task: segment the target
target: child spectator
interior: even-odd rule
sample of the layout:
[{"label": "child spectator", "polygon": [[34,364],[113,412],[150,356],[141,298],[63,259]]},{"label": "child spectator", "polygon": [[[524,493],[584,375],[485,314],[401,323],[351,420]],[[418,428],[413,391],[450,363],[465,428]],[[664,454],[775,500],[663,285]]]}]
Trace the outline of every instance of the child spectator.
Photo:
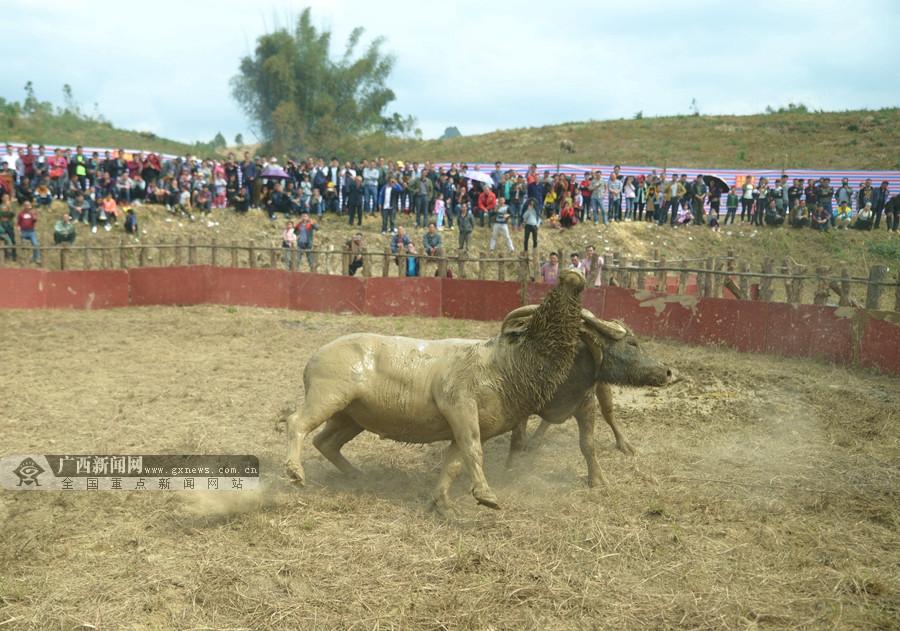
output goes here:
[{"label": "child spectator", "polygon": [[435,219],[437,230],[443,230],[443,224],[446,211],[446,204],[443,195],[438,195],[435,201],[434,209]]},{"label": "child spectator", "polygon": [[283,241],[281,246],[284,250],[284,261],[285,269],[290,270],[292,261],[295,255],[295,251],[297,242],[297,235],[294,229],[294,225],[291,221],[287,221],[284,228],[282,236]]},{"label": "child spectator", "polygon": [[407,255],[405,260],[406,270],[406,277],[418,277],[420,274],[420,261],[414,244],[411,241],[406,247],[406,251]]},{"label": "child spectator", "polygon": [[134,235],[138,233],[138,224],[136,215],[133,209],[130,207],[125,210],[124,227],[126,233]]},{"label": "child spectator", "polygon": [[852,210],[848,202],[842,199],[834,213],[834,225],[840,229],[846,229],[850,227],[852,220]]},{"label": "child spectator", "polygon": [[739,202],[738,187],[733,185],[726,199],[726,216],[723,224],[728,224],[730,218],[732,225],[734,224],[737,209]]},{"label": "child spectator", "polygon": [[311,220],[308,213],[302,213],[300,220],[295,227],[297,238],[298,259],[297,268],[299,270],[304,251],[311,272],[314,266],[314,255],[312,251],[314,243],[314,239],[315,233],[318,229],[315,220]]}]

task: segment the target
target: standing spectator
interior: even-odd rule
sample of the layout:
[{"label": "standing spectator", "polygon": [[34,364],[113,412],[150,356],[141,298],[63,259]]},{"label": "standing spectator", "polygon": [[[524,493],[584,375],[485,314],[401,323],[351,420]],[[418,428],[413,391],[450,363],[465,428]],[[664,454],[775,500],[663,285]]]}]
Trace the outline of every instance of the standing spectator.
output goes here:
[{"label": "standing spectator", "polygon": [[821,185],[817,189],[817,203],[822,204],[823,208],[832,216],[831,225],[834,226],[833,202],[834,192],[830,184],[830,178],[826,177],[822,179]]},{"label": "standing spectator", "polygon": [[541,223],[541,217],[534,198],[529,198],[526,207],[523,217],[523,222],[525,227],[524,236],[524,250],[527,254],[529,237],[531,237],[533,247],[537,249],[538,243],[538,230]]},{"label": "standing spectator", "polygon": [[787,192],[788,200],[788,212],[789,216],[795,208],[799,205],[799,202],[803,196],[803,179],[794,179],[793,185],[789,187]]},{"label": "standing spectator", "polygon": [[68,184],[68,160],[64,157],[61,149],[57,148],[52,156],[48,157],[48,165],[50,181],[50,188],[55,199],[63,200]]},{"label": "standing spectator", "polygon": [[15,248],[16,240],[14,221],[16,217],[11,208],[11,196],[8,194],[3,194],[0,200],[0,241],[5,245],[4,256],[5,260],[11,260],[15,261],[17,257]]},{"label": "standing spectator", "polygon": [[477,204],[479,222],[482,227],[485,225],[485,216],[488,216],[489,222],[493,223],[493,217],[497,204],[497,200],[496,196],[491,189],[487,185],[483,185],[483,189],[478,197]]},{"label": "standing spectator", "polygon": [[694,224],[701,225],[705,223],[705,218],[704,207],[708,191],[708,188],[701,174],[698,174],[692,186],[692,207],[694,218]]},{"label": "standing spectator", "polygon": [[[644,213],[647,206],[648,192],[648,184],[644,174],[638,176],[635,188],[635,196],[634,200],[636,221],[644,221]],[[647,208],[647,220],[650,220],[650,212]]]},{"label": "standing spectator", "polygon": [[382,227],[381,234],[386,234],[389,229],[391,233],[396,232],[395,221],[397,205],[398,205],[401,188],[394,177],[390,177],[388,181],[382,188],[378,197],[378,205],[381,210],[382,222]]},{"label": "standing spectator", "polygon": [[755,199],[753,215],[751,222],[753,225],[762,226],[766,208],[769,190],[767,178],[761,177],[759,181],[759,185],[753,193]]},{"label": "standing spectator", "polygon": [[732,225],[734,224],[737,209],[739,201],[738,187],[733,185],[726,199],[726,216],[723,223],[727,225],[730,217]]},{"label": "standing spectator", "polygon": [[[593,245],[587,245],[584,258],[581,263],[586,280],[590,280],[590,275],[594,265],[593,261],[595,254],[595,249]],[[596,260],[597,270],[594,282],[594,286],[602,286],[602,268],[604,261],[603,256],[597,256],[597,262]]]},{"label": "standing spectator", "polygon": [[508,223],[510,216],[504,198],[499,198],[499,206],[492,229],[492,234],[489,245],[489,251],[495,250],[498,235],[504,237],[510,252],[516,252],[510,235]]},{"label": "standing spectator", "polygon": [[369,216],[373,216],[376,208],[378,195],[378,187],[380,171],[374,161],[371,165],[365,160],[363,160],[362,168],[363,186],[363,195],[364,207]]},{"label": "standing spectator", "polygon": [[311,220],[308,213],[302,213],[300,220],[295,226],[295,230],[297,237],[297,254],[298,258],[297,267],[299,271],[303,255],[304,251],[311,272],[315,264],[315,256],[313,252],[314,240],[315,233],[318,229],[315,220]]},{"label": "standing spectator", "polygon": [[22,205],[22,209],[18,214],[17,219],[17,223],[20,233],[20,238],[23,243],[27,241],[31,243],[32,247],[32,261],[35,263],[40,263],[41,257],[36,229],[36,224],[38,220],[37,213],[33,211],[31,203],[26,201]]},{"label": "standing spectator", "polygon": [[623,195],[625,202],[625,220],[632,220],[636,219],[634,211],[636,192],[634,177],[629,175],[625,179],[623,187]]},{"label": "standing spectator", "polygon": [[352,226],[355,217],[357,221],[357,226],[362,226],[363,204],[364,191],[363,178],[357,175],[350,178],[347,187],[347,202],[349,221],[349,225]]},{"label": "standing spectator", "polygon": [[68,214],[64,214],[61,219],[56,222],[54,226],[54,244],[57,245],[64,243],[74,244],[76,236],[76,229],[75,225]]},{"label": "standing spectator", "polygon": [[297,243],[297,235],[294,229],[294,225],[291,221],[287,221],[282,234],[282,246],[284,253],[284,268],[290,271],[295,254]]},{"label": "standing spectator", "polygon": [[741,201],[741,220],[743,224],[748,219],[752,221],[752,207],[755,190],[752,181],[752,176],[746,176],[743,186],[743,193]]},{"label": "standing spectator", "polygon": [[434,208],[435,222],[438,230],[443,230],[443,224],[446,212],[447,212],[445,200],[443,194],[439,193],[435,199]]},{"label": "standing spectator", "polygon": [[889,181],[883,181],[879,187],[873,191],[872,199],[874,219],[874,228],[878,229],[880,225],[880,221],[886,204],[890,197],[889,192]]},{"label": "standing spectator", "polygon": [[351,239],[347,241],[345,246],[349,253],[350,259],[348,271],[348,275],[353,276],[364,264],[364,246],[362,233],[357,232]]},{"label": "standing spectator", "polygon": [[722,194],[726,192],[728,187],[724,190],[720,188],[720,184],[717,179],[712,179],[709,187],[708,198],[710,210],[708,215],[715,216],[717,223],[721,212],[720,211],[721,198]]},{"label": "standing spectator", "polygon": [[468,210],[468,203],[465,199],[460,202],[460,213],[458,221],[459,237],[459,242],[458,246],[460,250],[468,251],[469,240],[474,227],[474,219]]},{"label": "standing spectator", "polygon": [[622,213],[621,209],[623,184],[615,172],[611,174],[608,185],[609,193],[609,217],[611,221],[622,221]]},{"label": "standing spectator", "polygon": [[[570,256],[570,263],[568,269],[572,270],[576,270],[584,273],[584,267],[583,263],[580,258],[579,254],[573,252]],[[627,215],[627,209],[626,212]]]},{"label": "standing spectator", "polygon": [[559,258],[557,252],[550,252],[550,260],[546,262],[541,266],[540,270],[542,282],[554,285],[558,283],[559,267]]},{"label": "standing spectator", "polygon": [[427,169],[423,169],[420,177],[414,179],[411,184],[414,194],[415,219],[417,228],[422,228],[426,226],[429,205],[429,201],[434,195],[434,189],[433,184],[429,178]]},{"label": "standing spectator", "polygon": [[835,194],[835,198],[839,205],[843,202],[852,209],[854,194],[849,182],[848,178],[844,177],[840,187]]},{"label": "standing spectator", "polygon": [[897,233],[900,228],[900,194],[898,194],[888,200],[884,207],[884,211],[888,229]]}]

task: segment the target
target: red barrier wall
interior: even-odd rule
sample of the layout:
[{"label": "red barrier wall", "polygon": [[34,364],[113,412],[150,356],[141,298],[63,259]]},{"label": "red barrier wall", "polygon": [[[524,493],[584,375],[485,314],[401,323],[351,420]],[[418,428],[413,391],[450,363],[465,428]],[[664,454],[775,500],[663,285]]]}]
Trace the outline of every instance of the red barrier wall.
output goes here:
[{"label": "red barrier wall", "polygon": [[442,279],[442,316],[451,318],[481,320],[502,320],[508,312],[521,305],[520,285],[513,283],[500,283],[493,281]]},{"label": "red barrier wall", "polygon": [[288,308],[290,304],[290,295],[289,272],[284,270],[270,269],[252,269],[207,267],[208,286],[206,302],[217,304],[278,308]]},{"label": "red barrier wall", "polygon": [[131,304],[137,306],[163,305],[187,306],[208,303],[208,267],[196,267],[140,268],[128,270],[131,299]]},{"label": "red barrier wall", "polygon": [[88,270],[84,271],[59,271],[46,273],[44,282],[46,298],[45,308],[56,308],[95,309],[129,306],[129,279],[128,272],[124,270]]},{"label": "red barrier wall", "polygon": [[[64,308],[87,309],[150,305],[227,304],[331,312],[365,313],[376,316],[413,315],[498,321],[521,303],[521,286],[513,282],[419,278],[358,278],[295,273],[274,269],[240,269],[193,266],[188,267],[85,271],[50,271],[26,269],[0,269],[0,308]],[[638,334],[676,339],[693,344],[723,344],[745,352],[764,352],[791,357],[814,357],[844,365],[860,364],[900,376],[900,316],[892,313],[818,306],[678,296],[647,291],[635,292],[613,286],[585,289],[583,304],[601,318],[622,320]],[[526,303],[537,303],[552,289],[545,284],[532,283],[525,287]]]},{"label": "red barrier wall", "polygon": [[366,292],[365,313],[376,316],[403,315],[419,315],[439,318],[442,314],[441,286],[442,279],[430,277],[424,278],[393,278],[373,277],[366,280]]},{"label": "red barrier wall", "polygon": [[25,309],[44,308],[46,304],[46,295],[44,289],[44,280],[46,272],[42,270],[18,269],[0,269],[0,308],[20,308]]},{"label": "red barrier wall", "polygon": [[297,310],[338,313],[345,312],[360,314],[364,313],[366,300],[366,280],[362,278],[343,276],[333,276],[317,274],[292,274],[289,279],[290,287],[290,308]]}]

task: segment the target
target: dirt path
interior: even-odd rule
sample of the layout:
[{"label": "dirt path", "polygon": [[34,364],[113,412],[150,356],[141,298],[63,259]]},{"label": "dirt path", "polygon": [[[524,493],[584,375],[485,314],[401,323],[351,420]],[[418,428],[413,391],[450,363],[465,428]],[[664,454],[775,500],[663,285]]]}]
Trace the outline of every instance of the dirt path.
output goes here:
[{"label": "dirt path", "polygon": [[512,472],[504,470],[507,437],[487,443],[487,473],[505,508],[498,512],[477,508],[462,483],[456,487],[461,521],[447,524],[426,511],[428,493],[436,478],[441,446],[409,446],[361,435],[344,450],[365,475],[350,481],[309,448],[306,489],[289,488],[280,478],[285,438],[276,419],[285,402],[301,398],[300,374],[308,354],[339,334],[364,330],[430,337],[492,335],[497,324],[414,318],[384,319],[221,307],[69,312],[0,312],[0,324],[10,337],[0,374],[5,386],[0,421],[0,453],[254,453],[261,458],[266,491],[232,498],[174,494],[0,493],[0,623],[12,619],[11,628],[68,628],[85,623],[101,628],[541,628],[892,628],[900,615],[900,432],[897,421],[900,399],[899,380],[813,363],[651,341],[646,347],[688,378],[666,390],[616,390],[616,414],[639,455],[631,460],[614,451],[611,433],[601,428],[602,461],[610,488],[588,491],[573,422],[551,430],[543,447]]}]

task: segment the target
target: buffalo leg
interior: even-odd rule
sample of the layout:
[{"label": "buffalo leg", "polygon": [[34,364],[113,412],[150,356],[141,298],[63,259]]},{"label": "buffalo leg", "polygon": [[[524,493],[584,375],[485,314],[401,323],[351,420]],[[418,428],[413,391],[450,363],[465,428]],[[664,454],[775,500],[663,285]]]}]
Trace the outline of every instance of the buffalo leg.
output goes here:
[{"label": "buffalo leg", "polygon": [[449,491],[454,481],[462,471],[463,465],[462,455],[458,447],[455,442],[451,442],[444,452],[441,470],[438,481],[433,494],[433,504],[438,513],[445,517],[452,517],[452,512],[449,495]]},{"label": "buffalo leg", "polygon": [[506,465],[507,468],[512,468],[520,458],[527,448],[527,434],[528,418],[524,419],[514,427],[511,433],[510,448]]},{"label": "buffalo leg", "polygon": [[308,388],[306,398],[300,409],[289,416],[287,420],[287,433],[288,441],[286,465],[288,475],[302,485],[306,479],[302,463],[302,454],[305,440],[308,434],[324,423],[344,408],[348,402],[331,397],[317,396],[315,392],[326,392],[328,388]]},{"label": "buffalo leg", "polygon": [[439,402],[438,404],[448,423],[454,436],[454,441],[459,449],[473,484],[473,495],[478,503],[495,509],[499,507],[496,496],[490,488],[483,471],[483,451],[478,420],[478,410],[473,399],[460,395],[454,402]]},{"label": "buffalo leg", "polygon": [[614,433],[617,448],[623,453],[627,455],[635,455],[635,450],[622,433],[616,423],[614,417],[612,392],[610,384],[598,383],[595,389],[601,412],[604,419]]},{"label": "buffalo leg", "polygon": [[327,421],[324,427],[313,439],[314,446],[333,464],[344,474],[352,475],[360,472],[341,454],[341,450],[344,445],[364,430],[350,416],[340,412]]},{"label": "buffalo leg", "polygon": [[579,435],[579,446],[587,464],[588,472],[588,483],[591,488],[601,484],[606,485],[595,449],[595,438],[594,434],[597,409],[596,399],[593,392],[589,392],[582,403],[576,411],[575,416],[578,425]]},{"label": "buffalo leg", "polygon": [[543,443],[544,437],[547,431],[553,424],[543,419],[542,419],[541,423],[532,435],[528,440],[528,449],[535,450],[539,448]]}]

